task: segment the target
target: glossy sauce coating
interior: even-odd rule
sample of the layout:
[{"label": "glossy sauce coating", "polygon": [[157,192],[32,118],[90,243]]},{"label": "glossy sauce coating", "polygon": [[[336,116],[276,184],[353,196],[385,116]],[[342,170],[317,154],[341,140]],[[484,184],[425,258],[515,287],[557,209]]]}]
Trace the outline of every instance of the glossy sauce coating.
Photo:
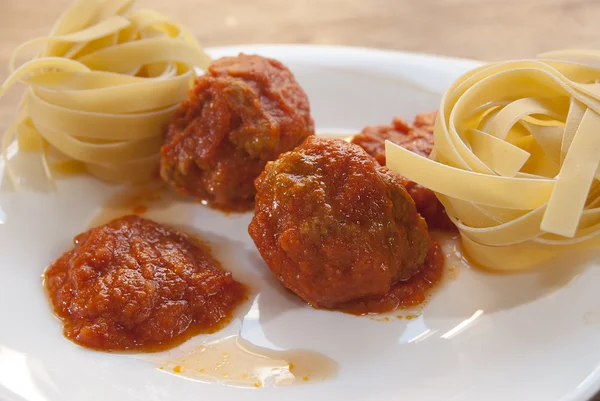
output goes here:
[{"label": "glossy sauce coating", "polygon": [[194,334],[214,331],[229,319],[236,306],[245,299],[245,287],[233,279],[230,273],[223,270],[209,252],[184,234],[178,233],[152,221],[133,215],[120,218],[76,236],[74,240],[75,247],[51,264],[45,273],[45,285],[56,314],[63,320],[65,336],[80,345],[99,350],[138,350],[155,351],[173,346]]},{"label": "glossy sauce coating", "polygon": [[365,298],[385,297],[393,286],[414,276],[422,269],[431,245],[425,222],[417,212],[414,203],[400,182],[400,176],[380,165],[359,147],[340,140],[309,137],[301,146],[280,156],[275,162],[270,162],[256,182],[257,191],[255,215],[249,227],[249,232],[266,263],[283,284],[313,306],[332,309],[347,308],[348,303]]},{"label": "glossy sauce coating", "polygon": [[436,242],[432,241],[428,256],[421,270],[408,280],[399,282],[393,285],[387,293],[383,297],[367,298],[353,301],[339,306],[337,309],[348,313],[360,315],[375,313],[383,313],[399,309],[410,308],[422,304],[426,299],[430,291],[441,282],[444,272],[444,255],[439,246]]},{"label": "glossy sauce coating", "polygon": [[[365,127],[362,132],[352,139],[352,143],[359,145],[382,165],[386,165],[385,150],[385,141],[388,140],[424,157],[429,157],[434,146],[433,131],[437,112],[420,114],[416,116],[412,126],[400,118],[394,118],[391,125],[381,125]],[[417,209],[426,221],[430,229],[436,229],[453,230],[455,227],[448,217],[443,206],[432,191],[414,182],[402,177],[403,184],[415,202]]]},{"label": "glossy sauce coating", "polygon": [[255,195],[254,181],[262,171],[267,161],[276,159],[279,154],[292,149],[308,136],[314,134],[314,126],[307,96],[286,67],[276,60],[241,54],[236,57],[225,57],[213,62],[205,75],[198,78],[189,96],[172,118],[161,151],[161,177],[182,193],[204,201],[210,206],[227,211],[244,211],[252,209]]}]

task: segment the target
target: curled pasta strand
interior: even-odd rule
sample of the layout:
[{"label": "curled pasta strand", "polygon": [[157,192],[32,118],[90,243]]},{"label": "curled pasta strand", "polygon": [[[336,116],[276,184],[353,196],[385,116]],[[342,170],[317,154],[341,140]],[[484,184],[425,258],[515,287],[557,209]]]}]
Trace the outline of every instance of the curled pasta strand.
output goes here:
[{"label": "curled pasta strand", "polygon": [[600,248],[600,134],[600,72],[600,52],[589,50],[548,52],[535,59],[495,63],[482,66],[461,76],[443,95],[434,131],[435,148],[430,159],[416,155],[390,142],[386,142],[387,164],[391,169],[434,191],[459,229],[466,254],[482,267],[502,271],[512,271],[530,268],[561,253],[576,250]]},{"label": "curled pasta strand", "polygon": [[[158,12],[151,10],[130,11],[135,0],[79,0],[61,16],[48,36],[28,41],[17,48],[10,60],[11,74],[0,87],[0,97],[16,82],[24,82],[28,87],[16,124],[12,125],[2,140],[1,157],[9,180],[17,187],[18,181],[8,156],[9,143],[17,138],[20,151],[31,150],[40,152],[45,173],[54,186],[52,171],[84,170],[101,179],[120,182],[146,180],[157,170],[162,135],[164,128],[179,105],[187,96],[199,68],[205,70],[212,61],[186,29]],[[22,50],[37,44],[45,44],[44,49],[34,58],[17,67],[16,61]],[[59,161],[51,160],[53,155],[58,155]]]}]

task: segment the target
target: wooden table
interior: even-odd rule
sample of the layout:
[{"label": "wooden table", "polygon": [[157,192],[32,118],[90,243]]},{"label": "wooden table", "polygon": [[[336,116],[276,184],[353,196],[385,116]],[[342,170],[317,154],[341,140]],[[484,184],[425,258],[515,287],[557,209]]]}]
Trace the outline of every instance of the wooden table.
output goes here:
[{"label": "wooden table", "polygon": [[[139,7],[156,9],[175,18],[190,28],[205,46],[214,46],[245,43],[302,43],[364,46],[424,52],[486,60],[497,60],[532,56],[543,51],[564,48],[600,48],[600,0],[169,0],[139,0]],[[7,59],[16,45],[28,39],[47,34],[61,12],[72,0],[3,0],[0,15],[0,80],[7,76]],[[4,129],[14,116],[18,94],[11,93],[0,102],[0,129]]]}]

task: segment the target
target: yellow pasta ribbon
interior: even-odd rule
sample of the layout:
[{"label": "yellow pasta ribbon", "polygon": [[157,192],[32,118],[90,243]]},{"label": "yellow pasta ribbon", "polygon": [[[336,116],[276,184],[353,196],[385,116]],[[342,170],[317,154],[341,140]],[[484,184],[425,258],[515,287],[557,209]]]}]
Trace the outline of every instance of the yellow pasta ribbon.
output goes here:
[{"label": "yellow pasta ribbon", "polygon": [[[18,47],[10,59],[11,74],[0,87],[0,98],[15,82],[24,82],[28,87],[16,121],[4,135],[2,143],[2,158],[8,178],[17,186],[18,177],[11,167],[7,154],[9,144],[16,137],[19,151],[39,151],[49,180],[54,184],[51,171],[64,173],[86,171],[101,179],[122,182],[147,180],[157,168],[162,135],[165,127],[180,103],[184,100],[196,76],[197,68],[206,70],[211,60],[186,29],[158,12],[151,10],[130,11],[135,0],[79,0],[61,16],[48,36],[31,40]],[[34,58],[16,67],[16,61],[22,51],[31,46],[45,44],[43,50]]]},{"label": "yellow pasta ribbon", "polygon": [[530,268],[568,251],[600,248],[600,86],[599,51],[586,50],[548,52],[530,60],[520,60],[488,64],[467,73],[458,79],[443,96],[434,131],[435,148],[431,158],[424,158],[386,141],[387,167],[434,191],[459,229],[466,254],[482,267],[500,271],[512,271]]}]

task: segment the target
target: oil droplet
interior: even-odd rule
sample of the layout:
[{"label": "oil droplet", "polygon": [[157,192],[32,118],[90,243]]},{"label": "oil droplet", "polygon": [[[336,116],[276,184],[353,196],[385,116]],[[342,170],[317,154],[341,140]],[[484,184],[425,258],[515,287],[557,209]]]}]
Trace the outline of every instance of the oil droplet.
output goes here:
[{"label": "oil droplet", "polygon": [[389,317],[385,317],[384,320],[386,321],[390,321]]},{"label": "oil droplet", "polygon": [[247,387],[282,386],[303,383],[310,377],[313,381],[322,381],[335,375],[337,371],[337,365],[334,361],[322,354],[306,350],[275,351],[257,346],[236,335],[224,338],[215,342],[207,343],[188,354],[166,361],[156,361],[162,366],[171,366],[174,372],[179,373],[188,378],[206,382],[217,382],[227,385],[239,387]]},{"label": "oil droplet", "polygon": [[398,319],[401,320],[403,319],[403,316],[401,315],[399,315],[395,317]]}]

